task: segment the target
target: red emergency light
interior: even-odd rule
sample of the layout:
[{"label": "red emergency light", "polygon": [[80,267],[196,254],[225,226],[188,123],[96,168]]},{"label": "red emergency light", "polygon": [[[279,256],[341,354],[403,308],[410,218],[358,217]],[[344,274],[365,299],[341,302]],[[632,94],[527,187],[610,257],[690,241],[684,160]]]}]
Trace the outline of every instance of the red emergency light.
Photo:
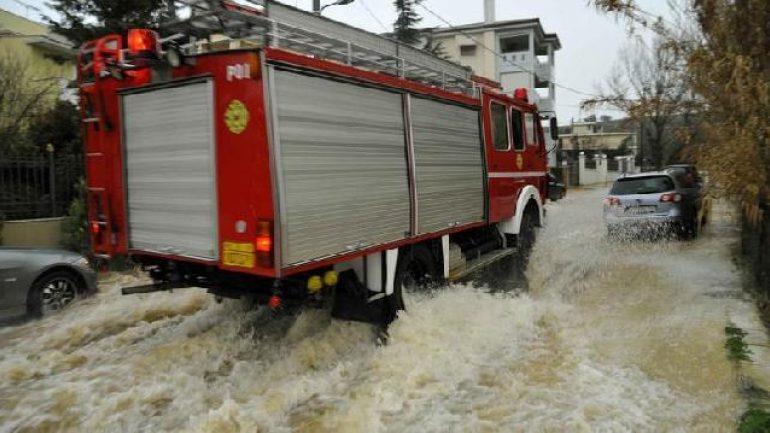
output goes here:
[{"label": "red emergency light", "polygon": [[521,100],[525,102],[529,102],[527,89],[525,88],[516,88],[514,92],[514,98],[517,99]]},{"label": "red emergency light", "polygon": [[129,29],[127,40],[129,54],[135,57],[141,57],[150,56],[157,57],[160,50],[157,33],[148,29]]}]

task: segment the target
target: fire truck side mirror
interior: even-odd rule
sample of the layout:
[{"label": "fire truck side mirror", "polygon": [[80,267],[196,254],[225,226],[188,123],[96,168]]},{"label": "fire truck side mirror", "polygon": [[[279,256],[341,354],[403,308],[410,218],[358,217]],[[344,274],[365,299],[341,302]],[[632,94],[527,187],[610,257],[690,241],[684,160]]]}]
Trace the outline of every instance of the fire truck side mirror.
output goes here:
[{"label": "fire truck side mirror", "polygon": [[558,140],[559,136],[558,126],[558,122],[556,116],[554,116],[550,118],[550,128],[549,126],[551,138],[554,140]]}]

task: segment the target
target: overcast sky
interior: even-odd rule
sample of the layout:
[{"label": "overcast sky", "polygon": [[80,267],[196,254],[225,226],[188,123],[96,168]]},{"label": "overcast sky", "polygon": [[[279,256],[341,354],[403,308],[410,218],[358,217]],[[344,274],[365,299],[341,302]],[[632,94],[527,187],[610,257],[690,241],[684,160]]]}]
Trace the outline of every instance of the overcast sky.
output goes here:
[{"label": "overcast sky", "polygon": [[[504,20],[539,17],[546,32],[559,34],[563,48],[556,53],[556,83],[588,93],[595,93],[597,87],[609,73],[616,60],[618,53],[630,40],[624,23],[599,13],[587,5],[587,0],[497,0],[497,20]],[[389,30],[395,18],[393,0],[356,0],[352,5],[330,7],[324,12],[326,16],[378,33]],[[453,25],[457,25],[483,21],[483,0],[425,0],[425,5]],[[557,86],[556,95],[556,104],[561,123],[568,123],[570,118],[577,118],[592,113],[580,113],[579,104],[586,97]],[[0,0],[0,7],[26,16],[31,19],[39,20],[39,15],[35,10],[22,6],[26,4],[45,10],[44,0]],[[646,10],[656,14],[665,14],[667,0],[639,0],[640,5]],[[421,26],[446,26],[440,20],[428,13],[425,9],[418,9],[424,19]],[[283,0],[288,4],[306,9],[311,9],[312,0]],[[618,117],[623,113],[603,111],[597,114],[608,114]],[[325,5],[333,0],[324,0]]]}]

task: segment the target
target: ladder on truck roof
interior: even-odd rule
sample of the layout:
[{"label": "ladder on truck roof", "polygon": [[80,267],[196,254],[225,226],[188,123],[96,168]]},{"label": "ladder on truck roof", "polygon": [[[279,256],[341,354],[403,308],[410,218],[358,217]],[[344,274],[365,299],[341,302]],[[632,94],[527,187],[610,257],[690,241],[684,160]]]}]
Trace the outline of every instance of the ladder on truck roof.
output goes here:
[{"label": "ladder on truck roof", "polygon": [[[255,7],[245,6],[229,0],[174,0],[174,9],[189,8],[189,18],[169,22],[163,26],[165,30],[191,34],[196,37],[208,37],[217,33],[231,38],[290,50],[417,81],[443,89],[477,96],[479,83],[475,82],[471,69],[381,35],[370,32],[271,0],[251,0]],[[193,53],[198,49],[194,41],[184,47]]]}]

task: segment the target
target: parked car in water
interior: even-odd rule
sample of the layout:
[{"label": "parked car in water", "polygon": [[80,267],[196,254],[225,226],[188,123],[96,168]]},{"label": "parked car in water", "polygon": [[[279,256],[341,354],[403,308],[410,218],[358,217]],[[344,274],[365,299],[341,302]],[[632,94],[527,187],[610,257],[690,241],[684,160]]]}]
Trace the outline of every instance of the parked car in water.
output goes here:
[{"label": "parked car in water", "polygon": [[671,169],[658,172],[647,172],[623,177],[616,180],[604,201],[604,220],[610,235],[615,235],[623,231],[637,231],[641,229],[649,229],[659,231],[673,231],[682,236],[697,236],[700,227],[702,202],[700,185],[691,181],[680,171]]},{"label": "parked car in water", "polygon": [[67,251],[59,250],[1,247],[0,252],[0,319],[10,319],[27,315],[38,317],[60,310],[68,305],[78,297],[93,294],[96,290],[96,273],[91,269],[88,259],[79,254]]}]

